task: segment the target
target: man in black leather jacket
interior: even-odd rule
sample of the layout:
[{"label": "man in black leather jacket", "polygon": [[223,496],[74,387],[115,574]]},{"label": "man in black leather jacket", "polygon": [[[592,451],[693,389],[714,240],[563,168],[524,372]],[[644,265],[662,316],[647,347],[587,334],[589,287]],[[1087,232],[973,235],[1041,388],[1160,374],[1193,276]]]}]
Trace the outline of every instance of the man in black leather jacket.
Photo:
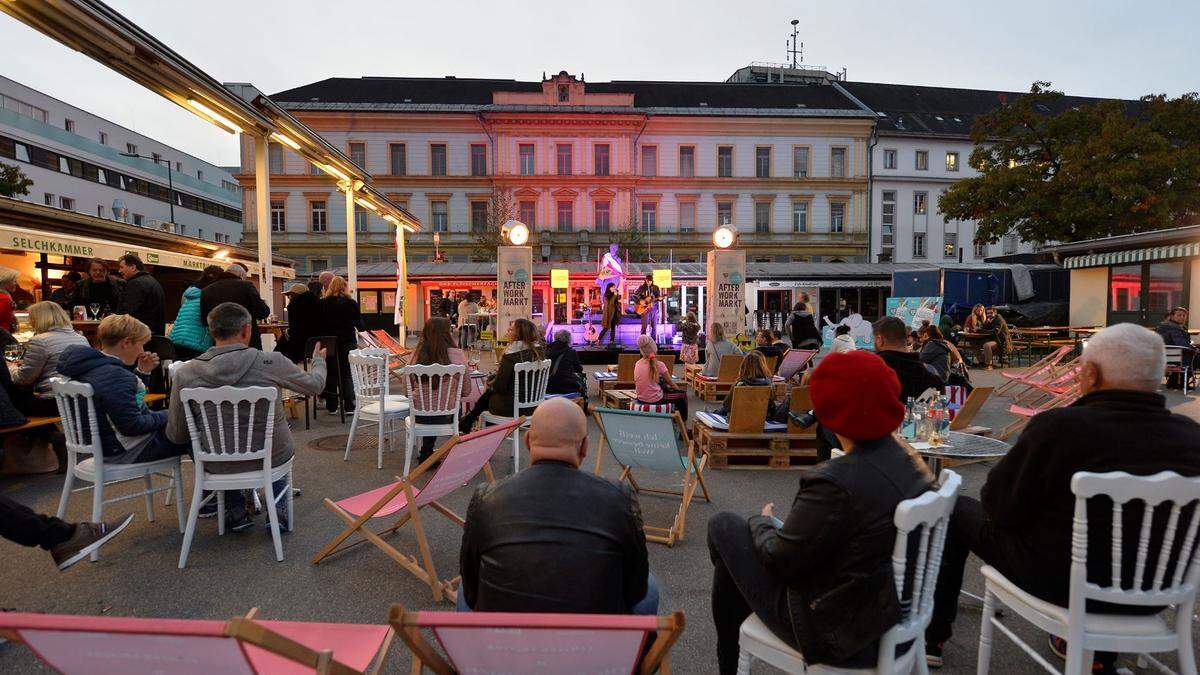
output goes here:
[{"label": "man in black leather jacket", "polygon": [[467,513],[460,556],[461,585],[458,597],[459,611],[657,614],[658,590],[649,575],[646,545],[639,503],[628,488],[578,469],[587,452],[587,419],[576,404],[558,397],[538,404],[526,436],[532,466],[496,483],[482,486],[474,494]]},{"label": "man in black leather jacket", "polygon": [[903,321],[895,317],[883,317],[872,324],[876,352],[890,368],[895,371],[900,383],[899,400],[903,403],[909,398],[918,398],[927,390],[931,388],[941,394],[944,384],[938,376],[921,362],[918,354],[908,350],[906,343],[908,331]]},{"label": "man in black leather jacket", "polygon": [[870,667],[876,663],[879,637],[899,619],[899,603],[892,578],[891,555],[895,539],[894,512],[899,502],[920,495],[931,487],[930,475],[891,436],[905,413],[899,401],[900,383],[881,358],[863,350],[826,356],[810,378],[810,389],[815,412],[826,428],[836,433],[847,455],[820,464],[804,474],[789,514],[780,528],[773,515],[773,504],[767,504],[760,515],[747,520],[729,512],[718,514],[709,523],[708,542],[714,567],[712,610],[718,638],[718,659],[721,673],[736,673],[739,626],[753,611],[775,635],[802,652],[808,664],[825,663],[846,667]]}]

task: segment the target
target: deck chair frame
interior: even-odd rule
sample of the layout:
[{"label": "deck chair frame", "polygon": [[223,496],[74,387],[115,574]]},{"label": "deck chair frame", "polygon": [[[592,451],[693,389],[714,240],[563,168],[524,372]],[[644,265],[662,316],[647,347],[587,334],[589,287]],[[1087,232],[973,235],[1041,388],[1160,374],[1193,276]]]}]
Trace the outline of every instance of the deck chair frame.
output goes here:
[{"label": "deck chair frame", "polygon": [[[593,410],[593,416],[600,431],[600,447],[597,453],[594,474],[600,475],[606,447],[622,468],[618,482],[628,482],[635,493],[646,492],[680,498],[680,504],[670,527],[643,525],[647,541],[665,544],[670,547],[684,539],[687,512],[698,488],[702,491],[704,500],[711,503],[711,499],[703,473],[707,460],[707,455],[697,459],[693,442],[689,441],[685,423],[679,413],[654,413],[608,408]],[[672,418],[677,443],[682,440],[686,447],[686,456],[680,455],[681,463],[680,467],[685,475],[681,490],[648,487],[640,484],[633,474],[634,467],[622,463],[610,444],[601,414],[627,415],[662,418]]]},{"label": "deck chair frame", "polygon": [[[396,477],[397,482],[364,512],[356,517],[329,498],[324,499],[325,506],[346,523],[346,528],[319,551],[312,560],[312,564],[318,564],[330,556],[368,542],[372,543],[406,570],[428,585],[436,601],[457,600],[456,586],[461,580],[460,576],[441,580],[436,569],[421,515],[422,505],[416,502],[420,489],[414,491],[415,479],[424,474],[436,475],[435,467],[459,443],[461,436],[455,435],[406,477]],[[384,540],[384,536],[395,533],[411,521],[417,542],[420,558],[402,552]],[[373,531],[367,524],[382,509],[403,492],[407,500],[392,525]],[[505,438],[526,421],[523,416],[513,421],[477,432],[477,434],[494,433],[500,436],[492,456],[498,451]],[[465,525],[465,519],[437,500],[432,500],[427,505],[461,527]],[[496,482],[488,459],[481,467],[489,484]],[[356,533],[362,535],[360,540],[345,543]]]},{"label": "deck chair frame", "polygon": [[1029,382],[1049,372],[1053,372],[1058,366],[1067,353],[1071,351],[1072,347],[1062,347],[1051,352],[1041,359],[1027,367],[1023,372],[1017,373],[1004,370],[1000,371],[1000,375],[1008,381],[996,388],[995,395],[1000,396],[1007,396],[1012,389],[1021,386],[1029,386]]},{"label": "deck chair frame", "polygon": [[[454,675],[458,672],[442,653],[422,634],[422,629],[458,624],[465,627],[519,630],[525,629],[596,630],[610,629],[624,619],[639,623],[649,619],[654,621],[653,629],[657,634],[655,641],[637,664],[634,672],[640,675],[649,675],[657,671],[666,675],[671,674],[670,652],[686,625],[683,612],[677,611],[671,614],[652,617],[625,617],[609,615],[496,613],[410,612],[401,604],[394,604],[390,610],[389,623],[395,632],[411,650],[413,659],[412,673],[421,673],[425,667],[440,675]],[[590,622],[603,622],[608,626],[592,627]]]},{"label": "deck chair frame", "polygon": [[949,426],[949,430],[980,435],[990,435],[992,429],[985,427],[973,426],[971,423],[989,397],[995,393],[993,387],[974,387],[968,395]]}]

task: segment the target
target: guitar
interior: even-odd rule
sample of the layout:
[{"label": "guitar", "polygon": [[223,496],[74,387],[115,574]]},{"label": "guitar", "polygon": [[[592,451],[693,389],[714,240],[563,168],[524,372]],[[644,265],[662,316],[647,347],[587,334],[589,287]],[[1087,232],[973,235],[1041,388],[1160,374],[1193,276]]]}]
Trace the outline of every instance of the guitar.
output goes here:
[{"label": "guitar", "polygon": [[589,322],[585,331],[584,338],[585,342],[592,344],[596,343],[599,337],[599,331],[597,328],[595,323]]},{"label": "guitar", "polygon": [[647,312],[654,306],[656,299],[652,296],[649,296],[637,301],[634,308],[635,312],[640,316],[644,315]]}]

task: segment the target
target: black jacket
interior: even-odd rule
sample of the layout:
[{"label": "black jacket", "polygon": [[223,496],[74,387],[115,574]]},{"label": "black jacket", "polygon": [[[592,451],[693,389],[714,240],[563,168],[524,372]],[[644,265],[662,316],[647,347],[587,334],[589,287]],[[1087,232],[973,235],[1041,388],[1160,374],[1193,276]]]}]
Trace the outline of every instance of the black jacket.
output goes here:
[{"label": "black jacket", "polygon": [[767,345],[755,345],[754,349],[768,359],[775,357],[775,362],[773,372],[777,371],[782,355],[782,350],[776,344],[769,344]]},{"label": "black jacket", "polygon": [[337,350],[339,354],[346,354],[350,351],[357,348],[357,331],[364,330],[364,326],[358,302],[344,295],[322,297],[318,304],[321,315],[321,322],[320,335],[333,335],[338,339]]},{"label": "black jacket", "polygon": [[82,280],[76,288],[72,296],[71,304],[86,306],[90,304],[99,304],[101,312],[105,314],[114,312],[118,309],[122,290],[125,282],[117,277],[109,276],[106,282],[96,283],[89,277]]},{"label": "black jacket", "polygon": [[[1070,550],[1075,498],[1069,485],[1074,474],[1080,471],[1100,472],[1123,471],[1136,475],[1150,475],[1167,469],[1188,476],[1200,476],[1200,423],[1167,410],[1164,397],[1155,393],[1121,390],[1090,392],[1070,406],[1047,411],[1032,418],[1009,453],[992,469],[982,490],[982,502],[988,521],[1020,542],[1026,550],[1036,554],[1037,569],[1030,593],[1066,607],[1070,570]],[[1108,586],[1111,579],[1111,551],[1107,542],[1102,546],[1091,546],[1088,551],[1088,580]],[[1141,520],[1141,506],[1129,503],[1124,510],[1124,561],[1135,560]],[[1111,533],[1111,505],[1088,510],[1088,530],[1093,532]],[[1165,512],[1152,520],[1153,541],[1160,541],[1166,524]],[[1157,559],[1152,554],[1147,561],[1147,584],[1152,579]],[[1124,581],[1132,586],[1132,573]]]},{"label": "black jacket", "polygon": [[289,359],[298,364],[310,355],[304,353],[308,340],[312,337],[321,335],[322,328],[324,324],[318,298],[311,290],[293,297],[287,307],[288,329],[288,337],[285,352]]},{"label": "black jacket", "polygon": [[147,325],[153,335],[160,336],[165,335],[165,300],[163,288],[153,276],[144,271],[138,271],[133,278],[127,280],[119,298],[117,313],[130,315]]},{"label": "black jacket", "polygon": [[640,507],[631,490],[562,462],[543,460],[514,475],[476,490],[467,512],[460,555],[461,591],[469,604],[475,611],[627,614],[647,591],[648,561]]},{"label": "black jacket", "polygon": [[891,437],[862,443],[844,457],[817,465],[800,477],[800,488],[782,528],[778,530],[767,516],[754,516],[749,522],[758,559],[775,578],[787,585],[787,600],[796,642],[809,663],[833,663],[858,666],[874,665],[880,636],[899,619],[899,607],[894,585],[891,560],[896,534],[893,515],[898,504],[930,489],[931,484],[902,447]]},{"label": "black jacket", "polygon": [[1192,339],[1186,328],[1172,321],[1164,320],[1155,328],[1155,332],[1161,336],[1165,344],[1169,346],[1177,346],[1191,348],[1193,347]]},{"label": "black jacket", "polygon": [[552,360],[551,372],[547,387],[547,393],[554,394],[563,394],[580,392],[580,379],[578,375],[584,372],[577,352],[569,344],[553,341],[546,350],[546,357]]},{"label": "black jacket", "polygon": [[926,367],[920,360],[918,354],[891,350],[885,350],[877,353],[888,366],[896,372],[901,386],[900,401],[905,403],[908,398],[917,398],[929,388],[933,388],[940,394],[943,390],[944,384],[940,378]]},{"label": "black jacket", "polygon": [[794,349],[804,346],[810,346],[819,345],[821,341],[821,336],[811,313],[806,312],[792,312],[788,320],[788,327]]},{"label": "black jacket", "polygon": [[212,309],[225,302],[232,302],[241,306],[247,310],[253,319],[250,346],[256,349],[262,349],[261,337],[257,322],[270,316],[270,309],[262,299],[254,285],[230,273],[225,273],[220,278],[204,288],[201,294],[201,321],[207,328],[207,316]]},{"label": "black jacket", "polygon": [[516,351],[503,353],[497,368],[496,374],[490,385],[491,394],[488,403],[489,412],[496,415],[511,416],[513,412],[515,381],[515,364],[534,361],[536,356],[532,350],[527,347]]},{"label": "black jacket", "polygon": [[945,340],[930,339],[923,345],[918,357],[920,362],[933,368],[944,384],[948,378],[950,371],[952,350]]}]

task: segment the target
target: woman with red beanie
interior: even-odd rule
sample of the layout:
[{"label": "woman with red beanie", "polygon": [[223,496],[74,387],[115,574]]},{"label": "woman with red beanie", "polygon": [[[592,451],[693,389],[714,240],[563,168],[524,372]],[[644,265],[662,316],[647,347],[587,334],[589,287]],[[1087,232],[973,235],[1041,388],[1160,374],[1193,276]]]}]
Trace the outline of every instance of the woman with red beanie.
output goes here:
[{"label": "woman with red beanie", "polygon": [[809,386],[816,417],[825,428],[836,434],[846,455],[817,465],[800,477],[800,489],[781,527],[774,517],[772,502],[765,505],[761,514],[748,519],[725,511],[709,521],[708,543],[714,567],[712,610],[717,633],[719,670],[723,674],[737,672],[739,625],[753,612],[778,637],[801,652],[809,664],[821,663],[854,668],[875,666],[879,637],[897,621],[900,612],[892,574],[891,555],[895,537],[894,512],[900,501],[918,496],[931,487],[931,475],[893,437],[905,411],[899,400],[900,384],[894,371],[872,352],[856,351],[827,355],[812,373]]}]

